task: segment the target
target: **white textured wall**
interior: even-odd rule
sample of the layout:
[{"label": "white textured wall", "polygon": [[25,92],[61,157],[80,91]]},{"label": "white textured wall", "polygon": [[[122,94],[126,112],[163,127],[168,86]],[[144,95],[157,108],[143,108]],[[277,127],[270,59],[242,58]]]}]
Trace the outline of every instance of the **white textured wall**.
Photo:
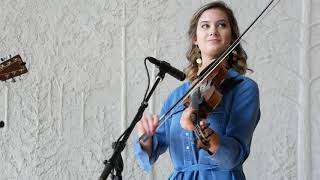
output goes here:
[{"label": "white textured wall", "polygon": [[[112,153],[111,144],[120,134],[132,119],[140,103],[147,83],[143,62],[144,57],[153,56],[166,60],[181,69],[185,66],[186,32],[190,17],[195,10],[207,1],[198,0],[52,0],[0,0],[0,55],[15,54],[19,53],[26,62],[30,72],[15,83],[0,83],[0,120],[5,121],[6,126],[0,130],[0,179],[30,179],[34,180],[47,179],[75,180],[80,179],[97,179],[103,168],[102,161],[109,158]],[[278,6],[246,37],[244,45],[249,55],[249,66],[256,72],[248,75],[258,81],[261,92],[262,117],[254,135],[250,157],[245,164],[245,171],[249,180],[317,180],[320,175],[320,145],[319,141],[320,113],[320,70],[320,0],[282,0]],[[132,138],[124,152],[125,164],[124,179],[164,179],[170,175],[171,167],[167,154],[159,160],[151,174],[146,174],[139,169],[132,154]],[[267,0],[254,1],[250,0],[230,1],[226,1],[234,10],[242,31],[252,21],[268,2]],[[170,90],[181,84],[167,75],[152,98],[148,111],[158,112],[162,102]],[[156,70],[150,65],[154,77]]]}]

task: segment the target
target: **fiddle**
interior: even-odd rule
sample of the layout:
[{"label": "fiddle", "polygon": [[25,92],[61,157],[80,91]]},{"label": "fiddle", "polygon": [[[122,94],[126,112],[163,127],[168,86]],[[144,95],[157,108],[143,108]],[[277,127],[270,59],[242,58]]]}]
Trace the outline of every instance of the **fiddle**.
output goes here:
[{"label": "fiddle", "polygon": [[[208,150],[210,146],[209,141],[210,136],[215,133],[212,129],[208,128],[209,124],[207,124],[202,128],[200,125],[201,120],[207,118],[209,112],[216,108],[216,107],[221,101],[223,96],[221,86],[225,80],[227,76],[227,68],[222,64],[217,66],[207,78],[203,80],[201,84],[192,92],[190,96],[183,101],[184,105],[188,107],[190,106],[194,110],[191,115],[191,118],[194,126],[193,130],[197,138],[194,142],[200,148]],[[205,72],[205,69],[200,72]],[[202,73],[197,73],[200,74]]]},{"label": "fiddle", "polygon": [[[220,87],[226,78],[227,74],[227,68],[223,65],[221,64],[205,79],[202,82],[190,96],[183,101],[184,106],[194,106],[194,104],[201,99],[201,102],[198,102],[200,106],[199,112],[200,118],[206,118],[209,111],[213,110],[219,103],[220,102],[222,98],[221,87]],[[199,100],[196,100],[197,97]]]}]

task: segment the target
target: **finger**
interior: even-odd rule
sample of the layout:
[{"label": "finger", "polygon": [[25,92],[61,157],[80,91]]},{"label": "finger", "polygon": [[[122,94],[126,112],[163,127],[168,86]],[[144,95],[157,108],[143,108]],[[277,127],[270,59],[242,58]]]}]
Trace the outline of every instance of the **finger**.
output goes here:
[{"label": "finger", "polygon": [[200,119],[200,125],[206,125],[207,123],[207,119]]},{"label": "finger", "polygon": [[182,117],[180,121],[180,126],[184,129],[186,129],[185,124],[184,120],[185,122],[185,118]]},{"label": "finger", "polygon": [[186,109],[183,113],[182,118],[181,116],[180,124],[182,128],[187,129],[187,125],[189,120],[190,120],[189,115],[190,117],[189,110],[190,109]]},{"label": "finger", "polygon": [[188,120],[189,121],[193,121],[193,115],[194,113],[192,112],[196,111],[194,109],[190,107],[191,108],[187,108],[183,113],[182,118]]},{"label": "finger", "polygon": [[148,122],[149,130],[150,135],[153,135],[155,130],[155,128],[153,124],[153,120],[154,122],[153,117],[154,116],[149,116]]},{"label": "finger", "polygon": [[153,125],[156,129],[158,127],[159,123],[159,119],[158,115],[153,115]]},{"label": "finger", "polygon": [[152,130],[153,132],[153,125],[152,124],[153,120],[151,115],[148,115],[146,121],[147,127],[148,125],[148,130],[147,131],[149,132],[146,132],[150,135],[153,135]]},{"label": "finger", "polygon": [[193,130],[194,129],[194,125],[193,124],[190,120],[191,119],[185,118],[181,118],[180,123],[181,127],[188,130]]},{"label": "finger", "polygon": [[190,113],[194,113],[196,111],[193,107],[189,106],[187,109],[187,112]]},{"label": "finger", "polygon": [[144,132],[149,135],[150,134],[149,131],[148,119],[148,115],[144,116],[144,118],[142,119],[143,129],[144,127]]},{"label": "finger", "polygon": [[145,117],[144,113],[143,115],[139,121],[138,121],[137,125],[138,131],[143,131],[144,134],[143,120],[144,122]]},{"label": "finger", "polygon": [[206,128],[207,124],[207,119],[201,119],[200,121],[200,125],[201,129],[202,129]]},{"label": "finger", "polygon": [[195,113],[191,113],[188,118],[189,121],[193,123],[196,121],[196,114]]},{"label": "finger", "polygon": [[143,123],[144,119],[143,118],[137,123],[137,127],[138,135],[140,138],[144,133],[145,135],[146,131],[144,125],[144,121]]}]

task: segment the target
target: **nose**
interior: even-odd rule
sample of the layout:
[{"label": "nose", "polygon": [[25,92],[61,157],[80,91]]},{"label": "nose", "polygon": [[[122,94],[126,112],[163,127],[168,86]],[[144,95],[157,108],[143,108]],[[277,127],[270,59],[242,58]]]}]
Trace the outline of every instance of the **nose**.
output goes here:
[{"label": "nose", "polygon": [[210,36],[217,36],[218,35],[218,31],[216,27],[212,26],[214,27],[210,28]]}]

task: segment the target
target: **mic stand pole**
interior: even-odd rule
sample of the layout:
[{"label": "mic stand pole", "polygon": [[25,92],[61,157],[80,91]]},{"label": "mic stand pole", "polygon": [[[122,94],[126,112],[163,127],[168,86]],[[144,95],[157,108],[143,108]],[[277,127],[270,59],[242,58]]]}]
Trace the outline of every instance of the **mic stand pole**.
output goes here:
[{"label": "mic stand pole", "polygon": [[127,141],[136,124],[141,118],[143,114],[143,113],[148,106],[148,102],[155,89],[159,83],[164,77],[165,75],[165,71],[164,71],[159,68],[159,72],[156,78],[156,80],[147,96],[141,104],[138,110],[138,111],[130,125],[125,132],[125,133],[122,139],[118,142],[114,142],[112,146],[113,146],[114,151],[110,159],[104,161],[105,167],[99,179],[100,180],[106,180],[112,170],[114,173],[114,168],[116,171],[116,175],[112,177],[116,179],[117,180],[122,180],[122,176],[121,175],[123,168],[123,162],[122,158],[121,153],[124,149]]},{"label": "mic stand pole", "polygon": [[0,128],[3,128],[5,125],[6,124],[2,121],[0,121]]}]

